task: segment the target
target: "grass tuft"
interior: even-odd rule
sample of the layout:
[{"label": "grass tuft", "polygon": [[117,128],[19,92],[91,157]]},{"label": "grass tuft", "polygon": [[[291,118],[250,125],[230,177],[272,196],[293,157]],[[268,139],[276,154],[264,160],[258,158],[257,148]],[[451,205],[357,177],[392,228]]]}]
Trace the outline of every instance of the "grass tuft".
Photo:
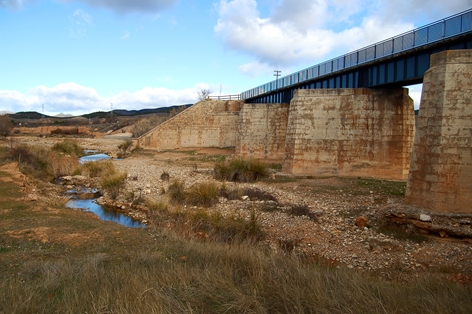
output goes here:
[{"label": "grass tuft", "polygon": [[83,155],[83,153],[84,149],[77,143],[77,141],[70,139],[65,139],[61,142],[56,143],[52,146],[51,150],[62,153],[70,155],[79,156]]},{"label": "grass tuft", "polygon": [[186,191],[185,195],[185,199],[186,203],[195,206],[200,206],[209,207],[217,203],[220,192],[219,185],[215,182],[205,182],[199,183],[194,185]]},{"label": "grass tuft", "polygon": [[214,175],[215,179],[219,180],[223,180],[241,182],[252,182],[263,179],[268,176],[269,172],[268,170],[269,166],[265,163],[261,161],[253,159],[234,158],[230,161],[220,162],[216,163],[214,169]]},{"label": "grass tuft", "polygon": [[181,204],[184,202],[185,198],[185,194],[184,189],[185,191],[185,185],[183,181],[179,180],[175,180],[169,185],[168,190],[167,192],[170,198],[171,202],[177,204]]}]

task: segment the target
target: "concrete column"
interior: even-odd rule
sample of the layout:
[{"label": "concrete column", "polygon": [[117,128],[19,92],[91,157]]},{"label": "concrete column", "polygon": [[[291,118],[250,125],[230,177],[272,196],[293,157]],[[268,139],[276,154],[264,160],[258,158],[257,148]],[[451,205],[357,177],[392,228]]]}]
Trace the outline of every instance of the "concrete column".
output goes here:
[{"label": "concrete column", "polygon": [[415,137],[405,201],[408,204],[433,210],[448,212],[472,212],[472,66],[472,50],[454,50],[439,53],[431,56],[430,68],[425,74],[424,78],[422,96]]},{"label": "concrete column", "polygon": [[414,112],[413,101],[408,95],[408,89],[395,88],[391,89],[329,89],[297,90],[291,102],[288,122],[283,170],[288,173],[321,176],[356,176],[403,180],[407,179],[414,133]]}]

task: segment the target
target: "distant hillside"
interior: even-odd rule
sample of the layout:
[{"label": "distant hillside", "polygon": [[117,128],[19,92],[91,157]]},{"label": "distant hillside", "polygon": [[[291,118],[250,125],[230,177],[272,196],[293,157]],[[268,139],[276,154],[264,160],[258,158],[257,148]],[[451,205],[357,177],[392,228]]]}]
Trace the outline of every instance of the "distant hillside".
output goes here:
[{"label": "distant hillside", "polygon": [[45,115],[42,114],[34,111],[28,111],[26,112],[18,112],[13,114],[9,114],[8,116],[13,119],[34,119],[49,118],[53,118],[53,117]]},{"label": "distant hillside", "polygon": [[[183,106],[189,107],[193,104],[187,104],[183,105],[164,107],[149,109],[131,110],[121,109],[113,110],[113,114],[119,116],[134,116],[150,114],[160,114],[170,113],[171,110]],[[63,119],[67,119],[72,117],[72,116],[61,114],[62,115],[52,116],[44,115],[40,113],[33,111],[26,112],[19,112],[7,115],[13,119],[30,119],[32,120],[44,118]],[[110,112],[100,111],[82,115],[81,117],[90,118],[105,118]]]}]

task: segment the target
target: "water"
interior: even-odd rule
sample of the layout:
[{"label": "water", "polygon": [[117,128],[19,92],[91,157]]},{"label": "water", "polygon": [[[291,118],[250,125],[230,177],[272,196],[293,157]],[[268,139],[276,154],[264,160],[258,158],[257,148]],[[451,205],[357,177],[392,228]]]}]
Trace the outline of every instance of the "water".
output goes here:
[{"label": "water", "polygon": [[108,210],[103,207],[95,202],[95,199],[88,199],[84,200],[76,199],[68,201],[67,206],[71,208],[77,208],[84,209],[97,215],[101,219],[107,221],[112,221],[131,228],[145,228],[146,226],[140,222],[132,218],[120,213],[110,210]]},{"label": "water", "polygon": [[107,154],[99,153],[101,154],[97,154],[85,156],[79,158],[79,162],[82,164],[87,162],[96,161],[104,159],[110,159],[110,156],[106,155]]}]

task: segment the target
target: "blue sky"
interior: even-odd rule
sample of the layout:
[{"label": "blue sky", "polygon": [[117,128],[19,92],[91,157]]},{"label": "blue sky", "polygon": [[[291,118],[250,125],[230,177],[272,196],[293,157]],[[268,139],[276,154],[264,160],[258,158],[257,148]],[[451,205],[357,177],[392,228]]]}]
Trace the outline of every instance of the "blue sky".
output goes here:
[{"label": "blue sky", "polygon": [[[134,0],[0,0],[0,111],[37,111],[52,115],[60,113],[81,114],[99,110],[155,108],[196,102],[198,90],[208,88],[215,94],[236,94],[274,79],[273,72],[277,68],[284,75],[462,11],[472,7],[472,0],[398,0],[394,1],[368,0]],[[416,87],[409,94],[419,103],[420,88]]]}]

